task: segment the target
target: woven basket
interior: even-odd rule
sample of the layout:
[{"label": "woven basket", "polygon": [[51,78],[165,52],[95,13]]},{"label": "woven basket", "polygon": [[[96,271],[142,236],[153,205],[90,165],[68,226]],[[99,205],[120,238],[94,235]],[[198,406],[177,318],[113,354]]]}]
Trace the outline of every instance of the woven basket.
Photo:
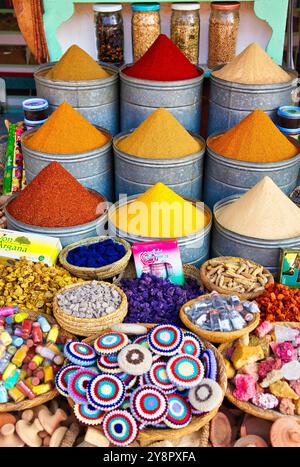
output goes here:
[{"label": "woven basket", "polygon": [[[226,392],[226,398],[234,405],[244,412],[259,418],[271,421],[274,421],[279,418],[287,416],[278,411],[272,410],[268,410],[262,409],[249,402],[244,402],[237,399],[235,397],[233,394],[234,386],[228,381]],[[218,349],[221,354],[225,355],[226,351],[235,343],[231,342],[233,343],[222,344]],[[300,328],[300,323],[284,322],[275,322],[272,324],[281,325],[287,325],[293,328]],[[291,416],[300,424],[300,416],[294,415],[296,416]]]},{"label": "woven basket", "polygon": [[[59,258],[61,265],[73,275],[80,278],[88,280],[102,280],[112,278],[119,275],[126,267],[131,257],[131,248],[128,242],[118,237],[98,236],[100,237],[93,237],[76,242],[65,247],[60,253]],[[116,243],[122,244],[125,248],[126,252],[122,258],[115,262],[109,265],[97,268],[78,267],[70,264],[67,260],[68,253],[75,248],[80,246],[92,244],[109,239],[110,238]]]},{"label": "woven basket", "polygon": [[[59,395],[59,393],[55,388],[50,391],[44,394],[38,396],[33,399],[26,399],[22,401],[17,403],[13,402],[1,403],[0,406],[0,413],[6,412],[21,411],[33,408],[43,404],[53,399]],[[39,315],[45,316],[45,317],[50,324],[57,324],[54,318],[48,315],[43,314],[34,312],[29,310],[26,310],[30,318],[35,319]],[[60,329],[60,334],[67,337],[69,339],[74,339],[74,336],[66,332],[62,329]]]},{"label": "woven basket", "polygon": [[[137,439],[143,447],[155,442],[166,440],[173,441],[199,430],[210,422],[211,419],[215,416],[218,411],[220,405],[209,413],[199,416],[193,416],[191,421],[188,426],[180,429],[150,429],[148,428],[140,432]],[[218,350],[207,341],[203,341],[204,347],[212,350],[213,351],[217,361],[218,371],[218,378],[217,380],[221,387],[224,394],[227,386],[227,379],[225,366],[221,355]],[[97,336],[91,336],[83,341],[92,344]],[[141,324],[149,329],[153,328],[156,324]],[[74,403],[69,397],[68,401],[71,407],[74,407]],[[99,333],[100,335],[105,332],[109,332],[111,328],[107,328],[106,330]],[[93,427],[102,431],[101,425]]]},{"label": "woven basket", "polygon": [[199,326],[190,321],[184,310],[186,306],[190,306],[194,303],[204,299],[208,297],[208,295],[204,295],[199,297],[188,302],[181,307],[179,316],[184,325],[189,329],[200,337],[205,339],[213,343],[222,343],[231,342],[235,340],[240,338],[246,334],[248,334],[252,331],[258,326],[260,319],[260,314],[256,313],[253,320],[247,326],[242,329],[228,332],[224,332],[210,331],[203,329]]},{"label": "woven basket", "polygon": [[[69,285],[62,288],[55,296],[53,302],[53,313],[55,318],[62,328],[71,333],[80,336],[84,336],[84,337],[99,333],[110,325],[120,323],[124,320],[128,310],[128,304],[126,295],[121,289],[114,284],[111,284],[107,282],[98,281],[99,284],[102,284],[114,289],[120,294],[122,299],[119,308],[114,312],[100,318],[79,318],[68,314],[63,311],[58,304],[57,295],[65,292],[68,290],[82,286],[83,283]],[[93,281],[88,281],[83,284],[91,283]]]},{"label": "woven basket", "polygon": [[[253,300],[263,293],[263,291],[254,293],[240,293],[226,289],[217,286],[208,279],[206,271],[206,267],[210,259],[200,266],[200,278],[205,288],[208,292],[215,291],[224,295],[229,295],[233,294],[238,296],[242,300]],[[221,261],[237,261],[241,262],[245,261],[243,258],[227,256],[222,256],[214,259]],[[264,267],[263,272],[270,275],[269,278],[268,283],[274,283],[274,279],[271,273]],[[251,260],[247,259],[247,261],[251,263],[257,267],[261,267],[260,265]]]}]

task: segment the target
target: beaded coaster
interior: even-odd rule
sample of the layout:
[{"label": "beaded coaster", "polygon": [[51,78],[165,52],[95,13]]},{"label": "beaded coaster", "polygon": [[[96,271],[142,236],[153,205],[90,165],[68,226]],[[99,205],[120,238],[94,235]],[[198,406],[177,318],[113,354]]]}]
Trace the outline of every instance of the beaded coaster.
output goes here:
[{"label": "beaded coaster", "polygon": [[223,394],[222,390],[220,386],[216,381],[206,378],[204,378],[198,386],[190,389],[189,394],[189,400],[191,405],[198,411],[205,412],[209,412],[211,411],[220,405],[223,399]]},{"label": "beaded coaster", "polygon": [[133,344],[138,344],[149,349],[148,335],[147,334],[143,334],[132,341]]},{"label": "beaded coaster", "polygon": [[81,368],[77,365],[69,364],[60,369],[57,373],[55,377],[55,385],[59,393],[66,397],[69,395],[68,388],[68,380],[70,376],[71,375],[77,370]]},{"label": "beaded coaster", "polygon": [[105,412],[95,408],[89,404],[75,404],[74,409],[74,413],[76,417],[78,420],[86,425],[100,425],[104,417]]},{"label": "beaded coaster", "polygon": [[135,417],[139,421],[142,423],[155,424],[165,419],[168,409],[168,402],[167,397],[162,390],[150,385],[146,385],[138,388],[131,394],[130,404],[131,412]]},{"label": "beaded coaster", "polygon": [[176,387],[172,384],[168,377],[166,370],[166,366],[167,366],[166,362],[157,362],[152,365],[152,366],[149,372],[146,376],[148,377],[150,384],[152,384],[157,387],[161,389],[167,394],[175,391]]},{"label": "beaded coaster", "polygon": [[94,379],[90,381],[87,391],[87,398],[89,403],[93,406],[102,410],[107,411],[118,407],[123,401],[125,397],[126,388],[124,383],[118,378],[114,375],[105,374],[94,377]]},{"label": "beaded coaster", "polygon": [[178,429],[187,426],[190,422],[192,416],[190,404],[182,397],[178,395],[174,394],[170,394],[167,396],[168,400],[168,411],[167,415],[165,419],[165,424],[169,427],[174,429]]},{"label": "beaded coaster", "polygon": [[175,326],[171,325],[159,325],[149,331],[148,336],[148,340],[150,348],[152,351],[160,355],[173,355],[177,353],[182,343],[183,339],[183,333],[181,329]]},{"label": "beaded coaster", "polygon": [[118,355],[118,363],[120,368],[125,372],[132,375],[140,375],[145,373],[149,371],[151,367],[152,363],[152,354],[150,350],[143,347],[138,344],[130,344],[121,350]]},{"label": "beaded coaster", "polygon": [[106,355],[105,354],[98,356],[97,361],[97,366],[102,372],[107,373],[118,373],[122,370],[119,368],[118,361],[118,356],[115,352],[114,354],[110,354]]},{"label": "beaded coaster", "polygon": [[199,358],[204,350],[203,344],[202,343],[198,337],[192,333],[188,332],[185,332],[184,335],[183,341],[179,349],[179,353],[182,353],[195,356],[197,358]]},{"label": "beaded coaster", "polygon": [[104,418],[103,423],[103,430],[105,435],[109,441],[113,444],[117,446],[126,446],[132,443],[136,438],[138,434],[138,427],[136,422],[133,416],[125,410],[113,410],[107,414]]},{"label": "beaded coaster", "polygon": [[75,364],[82,366],[90,366],[96,363],[97,356],[95,351],[89,344],[82,342],[76,341],[78,342],[70,342],[65,345],[64,350],[64,354],[68,360]]},{"label": "beaded coaster", "polygon": [[128,336],[123,333],[116,332],[112,333],[107,333],[102,335],[95,340],[94,345],[95,350],[99,354],[109,354],[118,352],[130,342]]},{"label": "beaded coaster", "polygon": [[167,364],[167,374],[171,382],[177,386],[181,388],[190,388],[198,385],[201,381],[204,376],[204,369],[203,365],[200,360],[191,355],[183,354],[172,357]]},{"label": "beaded coaster", "polygon": [[218,370],[217,367],[217,362],[214,354],[212,350],[210,349],[206,349],[201,356],[201,360],[204,366],[204,377],[206,378],[213,379],[215,382],[217,379]]},{"label": "beaded coaster", "polygon": [[124,383],[127,390],[133,387],[136,382],[137,378],[135,375],[131,375],[125,372],[120,372],[115,375]]},{"label": "beaded coaster", "polygon": [[87,368],[83,368],[76,371],[70,375],[68,382],[68,391],[70,396],[75,403],[80,404],[87,404],[87,388],[89,383],[98,373]]}]

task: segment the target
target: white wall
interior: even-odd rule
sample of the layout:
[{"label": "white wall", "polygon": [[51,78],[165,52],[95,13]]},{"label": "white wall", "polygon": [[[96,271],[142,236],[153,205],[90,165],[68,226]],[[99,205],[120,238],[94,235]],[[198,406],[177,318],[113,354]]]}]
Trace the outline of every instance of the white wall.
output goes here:
[{"label": "white wall", "polygon": [[[70,20],[66,22],[58,29],[57,36],[62,48],[63,52],[75,42],[95,58],[97,57],[96,42],[94,24],[94,14],[92,8],[92,2],[87,4],[76,4],[74,14]],[[256,17],[253,8],[253,2],[245,2],[241,4],[240,17],[240,24],[237,48],[237,54],[249,44],[254,41],[258,42],[261,46],[265,48],[271,35],[272,31],[268,24]],[[207,62],[208,39],[208,24],[210,9],[209,3],[201,2],[200,17],[201,24],[200,43],[200,52],[199,63],[203,64]],[[125,36],[125,58],[126,62],[132,61],[131,38],[131,11],[130,4],[123,4],[123,12]],[[163,33],[169,35],[170,29],[170,17],[171,13],[170,4],[161,4],[161,19],[162,23],[161,28]]]}]

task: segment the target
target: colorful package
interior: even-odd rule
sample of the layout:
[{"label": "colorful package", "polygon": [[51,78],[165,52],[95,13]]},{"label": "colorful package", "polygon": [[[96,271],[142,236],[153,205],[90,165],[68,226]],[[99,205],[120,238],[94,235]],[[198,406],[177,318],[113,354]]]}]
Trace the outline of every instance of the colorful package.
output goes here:
[{"label": "colorful package", "polygon": [[280,283],[288,286],[295,287],[300,287],[300,249],[283,249],[281,255]]},{"label": "colorful package", "polygon": [[137,277],[141,277],[142,273],[148,273],[158,277],[168,279],[172,282],[180,285],[184,285],[184,276],[181,258],[177,240],[166,240],[168,241],[163,241],[139,243],[134,243],[132,248],[136,269]]}]

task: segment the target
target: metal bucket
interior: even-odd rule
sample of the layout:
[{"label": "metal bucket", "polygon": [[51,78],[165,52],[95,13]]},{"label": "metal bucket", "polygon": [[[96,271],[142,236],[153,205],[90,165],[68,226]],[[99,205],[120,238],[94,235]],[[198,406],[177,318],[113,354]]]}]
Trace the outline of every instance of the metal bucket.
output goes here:
[{"label": "metal bucket", "polygon": [[212,75],[210,77],[210,91],[208,117],[208,135],[212,135],[213,133],[231,128],[238,123],[251,112],[257,109],[263,109],[274,121],[279,106],[292,104],[292,92],[297,86],[297,73],[290,70],[285,70],[294,77],[286,83],[259,85],[233,83],[216,77]]},{"label": "metal bucket", "polygon": [[[212,150],[209,146],[210,139],[222,133],[216,133],[207,139],[207,150],[205,162],[204,197],[204,202],[212,209],[215,203],[231,195],[241,195],[258,183],[263,177],[268,176],[278,185],[285,194],[289,194],[296,186],[300,165],[300,154],[290,159],[278,162],[266,163],[260,163],[241,161],[221,156]],[[296,143],[291,138],[290,142]],[[299,154],[300,152],[300,143],[299,146]]]},{"label": "metal bucket", "polygon": [[[192,235],[177,238],[181,257],[183,264],[191,264],[198,267],[209,258],[210,240],[210,234],[212,223],[212,214],[209,208],[205,204],[204,206],[205,212],[210,215],[210,220],[207,226],[200,231]],[[167,240],[164,238],[143,237],[125,232],[116,227],[111,220],[111,217],[115,211],[115,210],[124,205],[129,203],[138,197],[134,196],[126,197],[118,202],[111,206],[108,212],[108,226],[109,234],[123,238],[131,244],[135,242],[150,242]]]},{"label": "metal bucket", "polygon": [[113,138],[113,143],[115,170],[115,186],[116,200],[122,194],[133,195],[142,193],[158,182],[162,182],[181,196],[198,200],[202,199],[203,164],[205,149],[205,140],[198,135],[192,134],[204,147],[198,152],[184,157],[171,159],[157,159],[137,157],[123,152],[118,148],[119,141],[128,136],[128,133],[122,133]]},{"label": "metal bucket", "polygon": [[121,132],[127,132],[136,127],[148,117],[152,112],[158,108],[163,107],[173,114],[182,125],[189,131],[195,133],[199,133],[200,129],[202,92],[204,75],[203,69],[197,68],[202,74],[196,78],[179,81],[165,82],[167,81],[153,81],[134,78],[127,75],[122,72],[128,65],[124,65],[120,70],[121,96]]},{"label": "metal bucket", "polygon": [[50,163],[54,161],[58,162],[84,186],[101,193],[110,201],[114,200],[113,160],[112,143],[112,137],[108,131],[95,125],[95,127],[106,134],[109,140],[106,144],[99,148],[86,152],[75,154],[54,154],[39,152],[28,147],[25,143],[26,136],[33,133],[38,130],[33,129],[26,132],[22,135],[21,144],[26,170],[26,178],[28,183],[45,167]]},{"label": "metal bucket", "polygon": [[119,132],[119,96],[118,69],[113,66],[105,65],[101,65],[111,76],[103,79],[80,81],[64,81],[47,79],[44,75],[48,71],[57,63],[53,62],[42,66],[34,73],[37,95],[48,100],[50,111],[54,111],[62,102],[66,101],[74,108],[80,112],[89,122],[107,129],[113,136]]},{"label": "metal bucket", "polygon": [[[4,210],[7,221],[7,228],[12,230],[51,236],[57,238],[61,241],[62,247],[64,247],[68,245],[90,237],[107,235],[107,221],[108,217],[107,210],[97,219],[91,222],[84,224],[75,226],[59,228],[51,227],[32,226],[19,221],[9,214],[6,206]],[[102,197],[104,202],[106,202],[106,198]]]},{"label": "metal bucket", "polygon": [[241,257],[251,259],[269,269],[274,275],[278,275],[280,264],[280,256],[282,248],[300,248],[300,237],[292,238],[288,239],[270,240],[261,239],[244,236],[226,229],[220,225],[216,218],[216,214],[218,210],[230,204],[239,198],[238,196],[232,196],[222,200],[215,205],[213,210],[214,214],[214,223],[212,233],[211,257],[228,256]]}]

